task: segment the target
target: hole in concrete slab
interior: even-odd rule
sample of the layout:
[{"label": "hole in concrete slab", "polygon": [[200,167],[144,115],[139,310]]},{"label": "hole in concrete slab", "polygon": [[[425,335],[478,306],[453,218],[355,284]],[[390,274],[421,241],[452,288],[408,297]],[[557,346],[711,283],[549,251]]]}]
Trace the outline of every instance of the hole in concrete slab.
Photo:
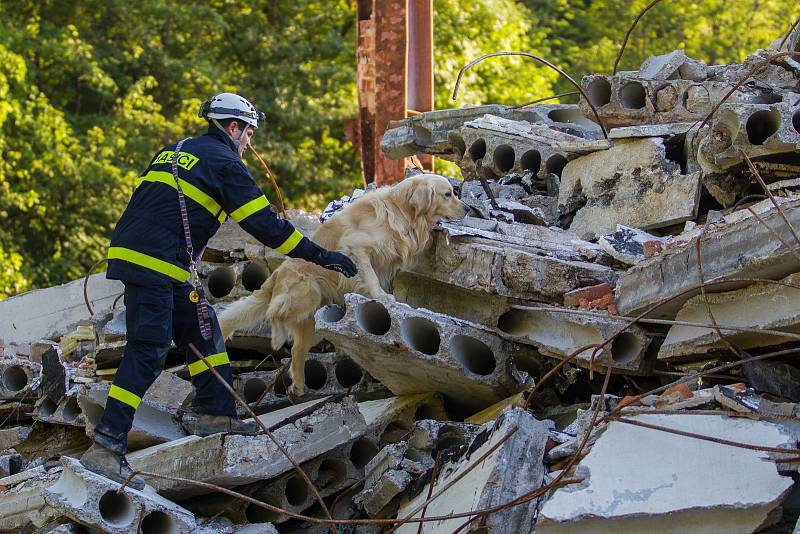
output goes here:
[{"label": "hole in concrete slab", "polygon": [[775,109],[770,110],[761,110],[754,113],[748,118],[746,125],[746,130],[749,142],[754,145],[761,145],[770,137],[778,131],[781,122],[780,113]]},{"label": "hole in concrete slab", "polygon": [[267,278],[268,274],[264,266],[256,262],[251,262],[242,270],[242,285],[246,290],[251,292],[259,289]]},{"label": "hole in concrete slab", "polygon": [[595,106],[600,107],[610,103],[611,97],[611,85],[607,78],[603,77],[596,77],[587,83],[585,90],[588,96],[589,101]]},{"label": "hole in concrete slab", "polygon": [[618,94],[619,100],[622,106],[628,109],[640,109],[645,107],[646,101],[646,92],[644,86],[637,82],[629,82],[620,89]]},{"label": "hole in concrete slab", "polygon": [[635,360],[640,353],[642,348],[640,341],[633,333],[625,332],[620,335],[612,342],[611,347],[612,360],[616,363],[623,364]]},{"label": "hole in concrete slab", "polygon": [[325,386],[328,377],[326,368],[321,362],[310,360],[305,363],[305,378],[307,387],[314,390],[319,390]]},{"label": "hole in concrete slab", "polygon": [[559,154],[555,154],[548,158],[546,165],[546,169],[548,173],[554,174],[561,177],[562,172],[568,161],[565,156]]},{"label": "hole in concrete slab", "polygon": [[520,371],[528,373],[533,378],[538,380],[541,375],[541,369],[540,362],[537,362],[535,358],[528,356],[513,355],[512,359],[515,367]]},{"label": "hole in concrete slab", "polygon": [[250,378],[245,383],[243,391],[245,401],[249,404],[258,400],[267,388],[267,383],[263,380],[259,378]]},{"label": "hole in concrete slab", "polygon": [[504,173],[506,173],[511,170],[514,166],[516,155],[513,147],[507,144],[501,144],[494,149],[493,156],[493,160],[498,170]]},{"label": "hole in concrete slab", "polygon": [[57,408],[57,404],[53,402],[50,398],[45,398],[43,402],[39,405],[38,412],[39,417],[49,417],[53,415]]},{"label": "hole in concrete slab", "polygon": [[328,323],[335,323],[342,319],[345,315],[345,310],[341,306],[335,305],[328,305],[323,307],[320,315],[323,320]]},{"label": "hole in concrete slab", "polygon": [[435,458],[437,453],[448,453],[451,455],[458,451],[457,450],[466,445],[466,440],[464,436],[453,432],[444,431],[438,438],[433,452],[432,457]]},{"label": "hole in concrete slab", "polygon": [[141,525],[141,534],[176,534],[179,530],[175,522],[169,515],[161,511],[152,511],[143,518]]},{"label": "hole in concrete slab", "polygon": [[308,487],[304,480],[296,476],[292,476],[287,480],[284,491],[287,502],[293,506],[300,506],[305,503],[308,497]]},{"label": "hole in concrete slab", "polygon": [[378,447],[370,440],[366,438],[360,438],[352,444],[349,455],[350,460],[356,468],[361,469],[368,464],[370,460],[376,456],[379,451]]},{"label": "hole in concrete slab", "polygon": [[414,416],[414,420],[417,421],[431,419],[438,419],[439,411],[435,406],[426,403],[419,406],[416,410]]},{"label": "hole in concrete slab", "polygon": [[510,309],[498,318],[498,329],[507,334],[517,336],[524,335],[527,331],[526,313],[524,311],[516,309]]},{"label": "hole in concrete slab", "polygon": [[455,134],[453,135],[448,135],[448,140],[450,140],[453,150],[454,155],[457,156],[457,160],[461,160],[466,152],[466,145],[463,139],[460,135]]},{"label": "hole in concrete slab", "polygon": [[62,414],[65,421],[72,421],[76,419],[82,412],[82,411],[77,401],[76,397],[68,397],[63,410]]},{"label": "hole in concrete slab", "polygon": [[[254,504],[249,504],[245,510],[245,517],[249,523],[271,523],[276,521],[281,518],[281,514],[258,506]],[[265,501],[265,502],[274,506],[280,506],[280,503],[274,502],[275,498],[271,498]]]},{"label": "hole in concrete slab", "polygon": [[469,154],[472,160],[476,161],[483,158],[486,153],[486,143],[484,139],[479,139],[472,143],[469,149]]},{"label": "hole in concrete slab", "polygon": [[368,333],[375,335],[383,335],[387,333],[391,326],[391,320],[388,311],[384,305],[376,301],[370,301],[361,304],[358,308],[356,314],[356,320],[359,326]]},{"label": "hole in concrete slab", "polygon": [[24,369],[20,366],[13,365],[8,367],[3,371],[2,378],[2,386],[7,390],[11,392],[17,392],[23,390],[28,383],[28,377]]},{"label": "hole in concrete slab", "polygon": [[437,328],[435,324],[429,320],[419,317],[412,317],[404,320],[400,330],[401,337],[408,347],[428,355],[433,355],[438,352],[440,343],[440,336]]},{"label": "hole in concrete slab", "polygon": [[208,278],[208,286],[209,292],[213,297],[218,298],[224,297],[230,293],[234,286],[236,277],[233,269],[226,267],[219,267],[211,272]]},{"label": "hole in concrete slab", "polygon": [[[566,108],[562,109],[553,109],[548,114],[548,118],[556,122],[577,124],[576,123],[586,122],[586,119],[579,109],[571,108]],[[609,90],[609,96],[610,94],[610,88]]]},{"label": "hole in concrete slab", "polygon": [[762,94],[755,97],[749,102],[752,104],[772,104],[779,103],[783,101],[783,97],[779,94],[775,93],[765,93],[767,94]]},{"label": "hole in concrete slab", "polygon": [[334,487],[342,483],[346,479],[347,469],[345,463],[336,459],[324,459],[321,463],[318,469],[315,481],[316,485],[321,489],[332,487]]},{"label": "hole in concrete slab", "polygon": [[793,116],[792,120],[792,124],[795,130],[799,133],[800,133],[800,111],[796,111]]},{"label": "hole in concrete slab", "polygon": [[122,527],[129,525],[134,519],[135,513],[132,501],[125,493],[117,495],[116,491],[107,491],[99,501],[98,506],[102,519],[113,526]]},{"label": "hole in concrete slab", "polygon": [[464,335],[457,335],[452,338],[450,345],[450,349],[457,361],[468,370],[473,373],[481,375],[489,375],[495,370],[496,362],[493,352],[486,344],[475,338]]},{"label": "hole in concrete slab", "polygon": [[337,363],[335,367],[335,376],[338,383],[342,386],[346,388],[354,386],[362,380],[363,376],[363,370],[354,362],[348,358],[345,358]]},{"label": "hole in concrete slab", "polygon": [[406,438],[410,431],[411,430],[410,423],[402,419],[396,419],[398,420],[391,421],[383,430],[379,438],[379,449],[382,448],[391,443],[395,443]]},{"label": "hole in concrete slab", "polygon": [[539,151],[535,150],[529,150],[522,155],[520,162],[521,167],[523,171],[531,171],[537,174],[540,170],[541,164],[541,155]]}]

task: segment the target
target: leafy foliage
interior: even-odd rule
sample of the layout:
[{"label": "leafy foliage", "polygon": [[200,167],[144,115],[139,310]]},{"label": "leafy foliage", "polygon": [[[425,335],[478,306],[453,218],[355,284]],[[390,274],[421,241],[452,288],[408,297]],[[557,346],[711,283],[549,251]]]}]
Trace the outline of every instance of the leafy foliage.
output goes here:
[{"label": "leafy foliage", "polygon": [[[344,135],[343,124],[356,115],[354,4],[346,0],[199,0],[191,3],[172,0],[80,0],[0,0],[0,266],[0,298],[32,288],[60,283],[82,276],[90,265],[102,258],[114,225],[129,198],[137,175],[160,146],[205,130],[204,121],[195,115],[201,101],[219,91],[239,91],[267,113],[268,124],[255,135],[254,143],[278,177],[289,206],[316,209],[360,183],[357,152]],[[647,0],[434,0],[436,108],[496,102],[514,105],[568,89],[554,72],[529,59],[514,57],[492,58],[470,69],[463,79],[458,102],[449,100],[458,70],[469,61],[492,51],[517,50],[539,53],[578,77],[589,72],[609,72],[627,27]],[[689,55],[712,63],[738,60],[784,33],[796,11],[795,0],[665,0],[647,14],[635,31],[620,68],[633,69],[648,55],[683,47]],[[253,160],[251,168],[269,197],[271,189]]]}]

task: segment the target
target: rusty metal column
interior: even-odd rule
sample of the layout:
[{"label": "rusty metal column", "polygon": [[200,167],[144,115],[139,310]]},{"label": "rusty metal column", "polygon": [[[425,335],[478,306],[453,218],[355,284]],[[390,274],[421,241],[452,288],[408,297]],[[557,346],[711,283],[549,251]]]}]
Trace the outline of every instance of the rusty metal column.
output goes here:
[{"label": "rusty metal column", "polygon": [[[432,0],[407,0],[408,14],[408,82],[407,107],[410,113],[432,111],[434,107],[433,15]],[[424,168],[429,171],[434,171],[434,161],[431,155],[422,154],[418,156]]]},{"label": "rusty metal column", "polygon": [[380,149],[380,141],[390,122],[406,118],[406,89],[407,25],[406,0],[357,0],[358,33],[357,40],[357,77],[359,108],[358,134],[365,185],[374,182],[378,185],[395,183],[403,178],[406,160],[391,160],[385,157]]}]

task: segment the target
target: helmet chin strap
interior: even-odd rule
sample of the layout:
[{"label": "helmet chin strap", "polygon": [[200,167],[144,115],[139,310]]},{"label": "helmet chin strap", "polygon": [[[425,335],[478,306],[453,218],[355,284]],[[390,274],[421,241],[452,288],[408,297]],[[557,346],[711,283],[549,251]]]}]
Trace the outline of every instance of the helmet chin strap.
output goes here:
[{"label": "helmet chin strap", "polygon": [[247,128],[247,124],[241,131],[239,137],[235,139],[227,133],[227,132],[217,120],[216,118],[210,118],[213,124],[228,135],[231,139],[237,151],[241,154],[240,146],[241,146],[242,139]]}]

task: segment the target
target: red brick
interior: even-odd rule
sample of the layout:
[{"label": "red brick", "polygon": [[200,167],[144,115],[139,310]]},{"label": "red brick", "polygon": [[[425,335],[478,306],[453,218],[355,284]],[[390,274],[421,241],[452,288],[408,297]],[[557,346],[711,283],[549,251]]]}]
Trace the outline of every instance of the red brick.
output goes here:
[{"label": "red brick", "polygon": [[564,294],[564,307],[576,307],[580,306],[581,300],[584,299],[588,302],[598,299],[609,293],[613,294],[613,288],[607,283],[576,289]]},{"label": "red brick", "polygon": [[663,395],[668,396],[674,394],[678,394],[685,399],[693,397],[693,393],[686,384],[678,384],[671,387],[664,391]]},{"label": "red brick", "polygon": [[647,241],[643,244],[645,258],[649,258],[657,254],[663,250],[663,245],[661,241],[655,240]]}]

